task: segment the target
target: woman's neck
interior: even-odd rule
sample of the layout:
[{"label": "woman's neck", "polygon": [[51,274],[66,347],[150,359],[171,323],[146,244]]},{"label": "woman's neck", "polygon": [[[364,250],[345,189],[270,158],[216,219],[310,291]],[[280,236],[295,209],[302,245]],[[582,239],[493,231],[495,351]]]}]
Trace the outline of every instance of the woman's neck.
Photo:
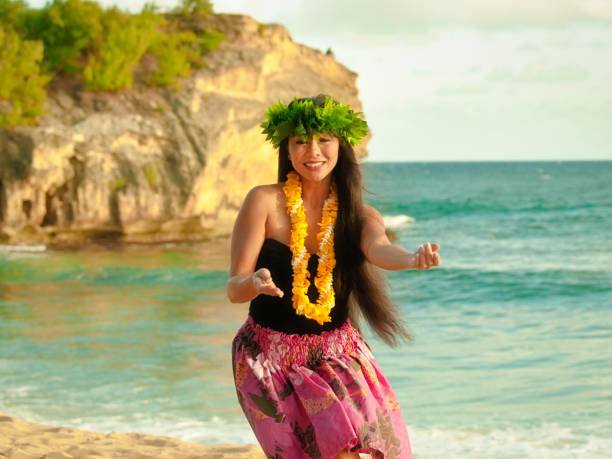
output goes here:
[{"label": "woman's neck", "polygon": [[321,181],[309,181],[302,179],[302,199],[306,207],[315,208],[322,208],[323,204],[329,195],[331,180],[331,174]]}]

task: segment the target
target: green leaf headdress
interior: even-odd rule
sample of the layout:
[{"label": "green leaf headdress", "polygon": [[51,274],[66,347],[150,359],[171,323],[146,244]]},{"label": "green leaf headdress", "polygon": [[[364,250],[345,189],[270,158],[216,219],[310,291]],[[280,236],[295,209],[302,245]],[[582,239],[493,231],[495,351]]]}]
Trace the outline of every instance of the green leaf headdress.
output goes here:
[{"label": "green leaf headdress", "polygon": [[280,102],[269,107],[265,114],[267,120],[262,123],[263,132],[276,148],[284,139],[297,134],[304,140],[318,133],[325,133],[329,132],[353,146],[358,144],[367,134],[368,128],[367,122],[360,118],[361,112],[355,112],[347,105],[335,101],[330,97],[321,94],[315,97],[298,99],[294,98],[290,104],[286,105]]}]

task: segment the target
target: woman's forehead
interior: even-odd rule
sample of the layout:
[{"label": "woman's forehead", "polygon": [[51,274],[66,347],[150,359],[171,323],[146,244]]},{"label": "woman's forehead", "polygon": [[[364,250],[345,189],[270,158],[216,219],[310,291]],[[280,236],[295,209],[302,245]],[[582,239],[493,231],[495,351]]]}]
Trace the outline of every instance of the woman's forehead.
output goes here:
[{"label": "woman's forehead", "polygon": [[289,137],[289,140],[302,139],[309,139],[314,138],[316,139],[322,137],[333,138],[337,138],[330,132],[322,132],[320,133],[313,133],[312,135],[308,136],[293,135]]}]

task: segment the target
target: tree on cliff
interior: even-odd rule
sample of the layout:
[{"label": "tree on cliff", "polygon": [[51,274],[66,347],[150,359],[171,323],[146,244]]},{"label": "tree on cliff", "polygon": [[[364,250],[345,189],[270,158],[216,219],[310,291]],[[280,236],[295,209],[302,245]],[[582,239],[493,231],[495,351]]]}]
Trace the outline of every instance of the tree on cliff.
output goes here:
[{"label": "tree on cliff", "polygon": [[182,0],[179,8],[168,14],[159,14],[153,4],[146,4],[140,13],[132,14],[121,11],[115,7],[105,9],[92,0],[54,0],[41,9],[29,9],[22,0],[0,0],[0,126],[9,128],[21,124],[33,124],[37,115],[41,114],[45,96],[45,86],[52,78],[63,75],[82,78],[84,89],[98,91],[115,91],[132,86],[135,72],[141,64],[145,55],[151,56],[142,81],[150,85],[176,86],[178,77],[186,77],[192,68],[204,65],[203,54],[216,48],[225,37],[213,30],[195,33],[189,29],[190,21],[184,21],[186,16],[199,17],[212,13],[212,4],[207,0]]}]

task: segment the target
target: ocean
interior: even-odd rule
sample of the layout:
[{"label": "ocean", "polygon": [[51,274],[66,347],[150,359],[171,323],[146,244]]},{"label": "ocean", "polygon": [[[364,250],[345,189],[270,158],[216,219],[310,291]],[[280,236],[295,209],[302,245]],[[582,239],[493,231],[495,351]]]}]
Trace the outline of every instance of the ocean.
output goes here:
[{"label": "ocean", "polygon": [[[387,272],[392,295],[410,326],[415,341],[390,349],[368,331],[367,339],[397,394],[412,442],[415,459],[466,458],[612,458],[612,162],[364,163],[366,201],[378,208],[400,244],[412,251],[426,241],[439,243],[443,266],[429,271]],[[196,443],[256,443],[236,400],[231,373],[230,346],[233,334],[246,317],[248,305],[232,305],[225,299],[226,255],[202,245],[167,245],[163,246],[60,251],[0,247],[0,411],[35,422],[107,432],[140,432],[172,436]]]}]

